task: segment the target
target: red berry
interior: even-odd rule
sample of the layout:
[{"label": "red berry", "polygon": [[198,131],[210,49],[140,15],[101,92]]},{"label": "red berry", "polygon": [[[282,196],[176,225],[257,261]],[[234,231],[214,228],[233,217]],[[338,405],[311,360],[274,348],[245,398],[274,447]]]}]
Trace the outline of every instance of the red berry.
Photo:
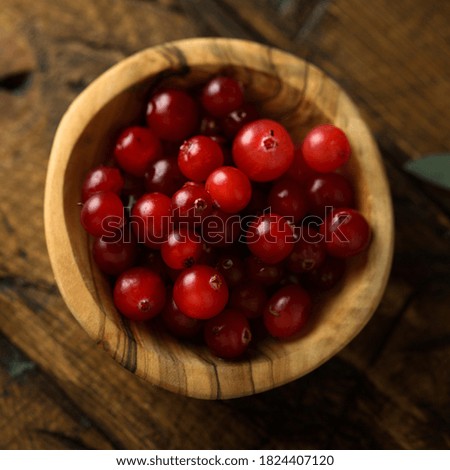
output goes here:
[{"label": "red berry", "polygon": [[195,136],[184,142],[180,148],[178,156],[178,166],[186,178],[195,182],[200,182],[205,181],[211,172],[222,165],[224,161],[223,153],[219,144],[209,137],[200,135],[201,136]]},{"label": "red berry", "polygon": [[309,178],[313,177],[316,173],[313,169],[308,166],[304,160],[303,155],[301,149],[301,145],[296,145],[294,152],[294,158],[291,165],[286,172],[286,176],[291,178],[300,183],[305,183]]},{"label": "red berry", "polygon": [[173,215],[176,222],[186,227],[187,226],[195,227],[201,224],[204,218],[211,214],[213,209],[213,202],[210,195],[206,190],[203,184],[191,182],[186,182],[183,187],[172,196],[172,205]]},{"label": "red berry", "polygon": [[181,272],[175,283],[173,291],[173,297],[176,304],[183,313],[193,318],[206,319],[213,317],[223,310],[228,301],[228,288],[224,278],[217,270],[209,266],[203,265],[196,265]]},{"label": "red berry", "polygon": [[109,167],[101,165],[95,168],[88,173],[85,178],[82,189],[82,202],[84,202],[95,193],[110,191],[114,193],[119,194],[123,188],[124,184],[124,180],[119,169],[113,167]]},{"label": "red berry", "polygon": [[132,320],[139,321],[147,320],[155,316],[162,311],[164,306],[166,293],[164,284],[160,277],[154,272],[145,268],[137,267],[124,272],[116,281],[113,294],[116,307],[123,315]]},{"label": "red berry", "polygon": [[233,144],[233,157],[237,167],[245,173],[251,180],[260,182],[271,181],[280,177],[290,166],[294,157],[294,146],[287,130],[280,124],[274,121],[266,119],[261,119],[250,123],[244,126],[239,132],[235,138]]},{"label": "red berry", "polygon": [[297,274],[311,271],[319,267],[324,262],[326,255],[325,247],[321,235],[317,232],[312,236],[308,237],[305,231],[301,230],[298,241],[295,244],[293,250],[286,260],[287,269],[291,272]]},{"label": "red berry", "polygon": [[268,264],[276,264],[286,258],[292,252],[294,245],[294,232],[292,226],[288,223],[286,219],[274,213],[259,216],[256,220],[250,223],[247,232],[247,241],[248,247],[252,253]]},{"label": "red berry", "polygon": [[160,157],[162,151],[160,141],[150,129],[142,127],[134,126],[126,129],[120,134],[115,146],[114,153],[115,158],[119,166],[125,171],[133,176],[142,177],[144,176],[152,161]]},{"label": "red berry", "polygon": [[330,289],[336,285],[343,277],[345,269],[345,261],[342,259],[328,257],[323,264],[306,275],[306,279],[309,285],[321,291],[325,291]]},{"label": "red berry", "polygon": [[246,269],[249,280],[264,286],[271,286],[276,284],[280,282],[284,274],[284,267],[280,264],[269,264],[264,262],[255,256],[249,256],[245,261]]},{"label": "red berry", "polygon": [[353,256],[365,250],[369,244],[371,235],[370,227],[362,214],[353,209],[342,208],[334,211],[328,216],[321,228],[321,233],[325,238],[325,247],[327,251],[331,256],[339,258],[345,258]]},{"label": "red berry", "polygon": [[287,178],[283,178],[274,184],[269,194],[268,201],[272,211],[290,219],[295,223],[299,222],[306,214],[308,210],[308,206],[305,193],[302,187],[295,181]]},{"label": "red berry", "polygon": [[211,245],[219,246],[221,247],[230,246],[237,241],[241,233],[241,219],[239,215],[235,214],[228,214],[216,208],[211,215],[203,219],[201,227],[202,237],[204,241]]},{"label": "red berry", "polygon": [[148,104],[147,111],[147,125],[162,139],[170,141],[180,141],[187,138],[194,133],[198,125],[199,115],[197,104],[189,94],[182,90],[166,89],[155,94]]},{"label": "red berry", "polygon": [[175,336],[181,338],[193,338],[201,331],[203,324],[202,320],[195,319],[187,316],[181,312],[172,298],[167,303],[161,315],[164,324],[169,331],[171,333]]},{"label": "red berry", "polygon": [[249,180],[245,174],[237,168],[229,166],[223,166],[213,171],[206,180],[205,187],[211,196],[216,206],[226,213],[237,213],[247,206],[251,197],[251,185]]},{"label": "red berry", "polygon": [[87,232],[95,237],[112,236],[125,224],[124,211],[124,206],[118,195],[112,192],[103,192],[92,195],[83,205],[80,216],[82,226]]},{"label": "red berry", "polygon": [[161,246],[161,254],[164,261],[170,268],[178,270],[190,267],[197,262],[202,254],[202,241],[199,235],[194,232],[183,228],[170,232],[167,239]]},{"label": "red berry", "polygon": [[349,181],[342,175],[335,173],[326,173],[314,177],[308,180],[306,184],[306,192],[310,208],[313,213],[322,216],[325,212],[325,207],[330,206],[335,208],[344,207],[352,207],[354,202],[354,191]]},{"label": "red berry", "polygon": [[287,338],[299,332],[304,326],[310,316],[311,304],[311,300],[308,294],[304,289],[297,285],[287,285],[276,292],[270,299],[266,305],[263,315],[264,324],[269,333],[273,336],[279,338]]},{"label": "red berry", "polygon": [[202,104],[206,111],[213,116],[218,117],[223,117],[242,106],[244,99],[243,89],[239,82],[230,77],[219,76],[212,79],[207,83],[203,89],[201,97]]},{"label": "red berry", "polygon": [[166,157],[157,160],[151,164],[145,176],[146,180],[146,187],[148,192],[158,192],[166,195],[170,197],[186,182],[186,179],[179,169],[176,157]]},{"label": "red berry", "polygon": [[129,241],[121,239],[114,241],[107,241],[103,238],[99,238],[94,241],[92,250],[94,259],[101,271],[109,275],[113,275],[115,276],[132,267],[136,262],[138,251],[136,243],[132,240]]},{"label": "red berry", "polygon": [[204,335],[206,343],[211,352],[215,355],[225,359],[235,359],[243,355],[248,347],[252,337],[250,327],[247,319],[243,313],[238,310],[233,309],[229,309],[224,311],[215,317],[207,321],[204,328]]},{"label": "red berry", "polygon": [[230,298],[230,306],[243,312],[247,318],[252,319],[256,318],[262,315],[264,307],[268,299],[265,288],[261,284],[254,282],[248,282],[238,285],[232,290]]},{"label": "red berry", "polygon": [[241,128],[246,124],[259,119],[259,115],[257,111],[254,106],[248,103],[244,103],[240,108],[233,111],[221,120],[221,126],[226,137],[230,139],[234,138]]},{"label": "red berry", "polygon": [[240,257],[236,254],[222,254],[218,259],[216,264],[216,268],[223,276],[228,286],[231,288],[243,282],[245,278],[245,267],[244,263]]},{"label": "red berry", "polygon": [[330,124],[325,124],[317,127],[308,133],[303,142],[302,147],[302,151],[305,162],[314,170],[323,173],[332,172],[347,162],[351,153],[350,144],[344,132],[340,129]]},{"label": "red berry", "polygon": [[137,236],[139,242],[144,243],[151,248],[159,249],[161,245],[167,238],[171,223],[171,211],[172,209],[170,197],[160,193],[150,193],[142,196],[133,207],[131,214],[131,218],[130,222]]}]

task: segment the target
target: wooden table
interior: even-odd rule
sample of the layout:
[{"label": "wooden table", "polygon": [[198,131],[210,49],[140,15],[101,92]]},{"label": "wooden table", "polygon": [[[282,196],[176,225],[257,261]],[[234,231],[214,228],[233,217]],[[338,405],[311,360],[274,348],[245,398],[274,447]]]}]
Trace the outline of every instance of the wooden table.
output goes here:
[{"label": "wooden table", "polygon": [[[428,153],[450,150],[450,91],[450,3],[437,0],[334,0],[294,1],[220,0],[57,0],[0,0],[0,372],[0,449],[62,449],[271,448],[450,448],[450,251],[449,247],[450,221],[448,208],[434,191],[413,179],[401,169],[404,162]],[[392,274],[383,301],[369,325],[345,350],[313,373],[286,386],[256,396],[220,402],[205,402],[174,395],[144,382],[123,369],[95,345],[71,316],[56,288],[46,252],[42,215],[44,181],[50,146],[58,122],[71,100],[93,79],[117,61],[138,50],[167,40],[206,35],[238,37],[269,43],[309,59],[335,78],[357,102],[379,141],[391,183],[396,217],[396,250]]]}]

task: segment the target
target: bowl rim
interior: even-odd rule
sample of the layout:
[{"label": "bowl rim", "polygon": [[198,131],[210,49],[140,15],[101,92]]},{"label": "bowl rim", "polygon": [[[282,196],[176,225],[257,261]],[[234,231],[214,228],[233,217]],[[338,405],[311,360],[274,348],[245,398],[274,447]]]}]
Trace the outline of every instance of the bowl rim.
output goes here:
[{"label": "bowl rim", "polygon": [[[274,368],[288,358],[295,362],[296,356],[295,350],[279,358],[273,358],[270,371],[261,361],[245,361],[235,364],[223,363],[222,369],[232,373],[236,367],[258,368],[261,373],[270,374],[270,380],[252,383],[244,388],[230,384],[224,389],[225,376],[220,376],[221,368],[207,361],[206,370],[215,375],[215,385],[209,382],[181,386],[171,372],[158,367],[148,370],[143,367],[148,361],[142,359],[143,351],[138,351],[137,364],[130,365],[119,358],[110,350],[110,354],[124,366],[143,378],[172,391],[199,398],[230,398],[257,393],[282,385],[310,372],[328,360],[350,342],[369,321],[381,299],[388,280],[393,254],[393,213],[389,187],[379,151],[367,125],[362,119],[358,110],[349,97],[335,81],[315,66],[300,58],[276,48],[245,40],[222,38],[195,38],[169,42],[142,50],[124,59],[104,72],[76,97],[62,117],[55,135],[50,155],[45,186],[44,211],[45,235],[51,264],[57,285],[69,309],[83,328],[97,343],[102,342],[95,318],[86,318],[85,312],[92,312],[99,309],[95,298],[87,288],[73,252],[64,217],[64,180],[66,165],[70,159],[71,151],[87,125],[109,101],[129,87],[170,67],[170,54],[178,55],[182,63],[195,67],[205,63],[205,58],[200,59],[199,52],[208,50],[221,51],[218,55],[210,54],[207,60],[213,60],[212,65],[224,64],[244,67],[243,57],[259,58],[252,65],[253,69],[260,66],[260,71],[267,73],[267,59],[278,67],[282,64],[292,66],[301,64],[311,74],[319,76],[339,92],[339,106],[347,106],[354,117],[352,123],[363,136],[372,153],[371,166],[382,189],[382,201],[376,201],[382,205],[384,213],[384,251],[379,253],[377,275],[372,281],[370,307],[365,309],[356,326],[352,328],[345,326],[345,334],[332,345],[326,345],[319,358],[300,371],[291,366],[278,373]],[[119,86],[110,80],[119,74],[123,76]],[[107,317],[105,328],[117,328]],[[284,75],[283,81],[293,80]],[[68,133],[72,137],[67,141]]]}]

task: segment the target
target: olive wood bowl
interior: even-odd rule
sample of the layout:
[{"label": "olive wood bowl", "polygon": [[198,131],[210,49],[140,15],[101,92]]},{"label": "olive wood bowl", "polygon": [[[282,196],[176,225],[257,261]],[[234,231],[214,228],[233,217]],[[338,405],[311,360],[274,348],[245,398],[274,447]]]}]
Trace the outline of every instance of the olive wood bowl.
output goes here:
[{"label": "olive wood bowl", "polygon": [[[325,362],[351,341],[371,318],[381,299],[390,269],[393,246],[393,221],[390,193],[379,151],[369,130],[356,107],[344,91],[318,68],[297,57],[267,46],[235,39],[197,38],[159,45],[137,53],[114,66],[89,85],[74,101],[62,119],[55,136],[48,167],[45,194],[45,227],[49,254],[56,281],[68,307],[86,332],[123,367],[150,382],[180,394],[205,399],[223,399],[248,395],[271,389],[303,376]],[[308,326],[302,334],[288,341],[267,338],[255,343],[243,360],[225,361],[212,356],[203,345],[181,342],[151,324],[129,322],[119,315],[113,304],[110,283],[99,271],[91,259],[90,240],[80,225],[79,206],[83,178],[91,168],[110,158],[113,141],[119,130],[142,119],[146,102],[152,90],[160,84],[188,87],[203,83],[210,77],[222,73],[234,76],[245,84],[247,99],[260,107],[264,116],[278,120],[286,126],[295,142],[299,142],[314,125],[327,122],[335,124],[347,133],[352,147],[352,156],[345,169],[355,188],[358,208],[368,220],[374,234],[368,251],[351,260],[341,283],[317,301]]]}]

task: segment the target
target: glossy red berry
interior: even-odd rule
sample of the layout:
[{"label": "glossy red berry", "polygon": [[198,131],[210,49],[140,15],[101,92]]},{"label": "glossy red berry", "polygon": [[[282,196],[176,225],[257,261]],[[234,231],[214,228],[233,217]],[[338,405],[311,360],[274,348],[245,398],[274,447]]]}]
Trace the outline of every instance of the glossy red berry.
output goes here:
[{"label": "glossy red berry", "polygon": [[200,259],[203,250],[201,237],[193,231],[185,228],[179,228],[181,229],[176,229],[169,233],[167,240],[161,246],[161,254],[164,261],[170,268],[179,270],[190,267]]},{"label": "glossy red berry", "polygon": [[247,318],[252,319],[256,318],[262,315],[264,307],[268,299],[265,288],[260,284],[252,281],[243,283],[242,283],[233,288],[230,297],[230,306],[243,312]]},{"label": "glossy red berry", "polygon": [[157,160],[151,164],[145,176],[147,192],[158,192],[166,195],[170,197],[186,182],[186,179],[179,169],[177,159],[176,157],[166,157]]},{"label": "glossy red berry", "polygon": [[256,120],[259,119],[259,115],[255,107],[248,103],[244,103],[239,109],[235,109],[221,120],[221,128],[226,137],[230,139],[234,138],[236,135],[244,125]]},{"label": "glossy red berry", "polygon": [[143,177],[148,169],[152,161],[160,157],[162,151],[160,141],[150,129],[144,127],[134,126],[126,129],[118,136],[114,150],[114,156],[119,166],[126,172],[134,176]]},{"label": "glossy red berry", "polygon": [[101,192],[105,192],[109,191],[114,193],[119,194],[123,188],[124,184],[124,180],[119,169],[102,165],[101,165],[91,170],[86,176],[82,188],[82,202],[84,202],[94,194]]},{"label": "glossy red berry", "polygon": [[202,91],[201,98],[202,105],[209,114],[216,117],[222,117],[239,108],[243,105],[244,99],[244,95],[242,87],[238,81],[230,77],[220,76],[212,79],[205,85]]},{"label": "glossy red berry", "polygon": [[275,285],[280,282],[284,274],[284,267],[280,263],[276,264],[269,264],[263,261],[255,256],[248,256],[245,261],[247,275],[249,280],[264,286],[271,286]]},{"label": "glossy red berry", "polygon": [[180,141],[185,139],[194,133],[197,128],[199,119],[199,112],[197,104],[189,94],[182,90],[170,89],[166,89],[154,94],[148,104],[146,117],[148,126],[162,139],[169,141]]},{"label": "glossy red berry", "polygon": [[352,207],[354,203],[354,191],[348,179],[341,175],[336,173],[321,174],[309,179],[306,183],[306,192],[308,201],[311,211],[315,214],[322,216],[325,212],[325,208],[328,206],[336,208],[345,207]]},{"label": "glossy red berry", "polygon": [[229,213],[237,213],[246,207],[250,200],[251,196],[251,185],[249,180],[245,174],[237,168],[230,166],[223,166],[213,171],[208,177],[205,184],[206,189],[212,197],[214,204],[224,212]]},{"label": "glossy red berry", "polygon": [[296,145],[294,152],[294,157],[292,162],[285,175],[300,183],[304,183],[316,174],[316,172],[306,164],[302,154],[301,145]]},{"label": "glossy red berry", "polygon": [[95,237],[112,236],[125,224],[124,207],[122,202],[118,195],[112,192],[103,192],[92,195],[83,205],[80,216],[81,223],[83,227],[87,232]]},{"label": "glossy red berry", "polygon": [[325,291],[334,287],[343,277],[345,270],[345,262],[343,259],[327,257],[324,263],[323,263],[317,268],[307,273],[306,278],[307,281],[310,286],[320,291]]},{"label": "glossy red berry", "polygon": [[178,156],[178,166],[186,178],[195,182],[201,182],[205,181],[210,173],[223,164],[224,158],[220,145],[212,139],[206,136],[199,135],[192,137],[184,142],[180,148]]},{"label": "glossy red berry", "polygon": [[195,227],[200,225],[205,217],[209,216],[213,210],[213,202],[210,195],[206,190],[203,184],[191,182],[188,182],[172,196],[172,209],[175,222],[184,226],[188,226]]},{"label": "glossy red berry", "polygon": [[171,217],[172,207],[170,198],[164,194],[158,193],[150,193],[142,196],[135,204],[132,209],[130,222],[139,242],[144,243],[151,248],[159,249],[161,245],[167,238],[171,224]]},{"label": "glossy red berry", "polygon": [[325,124],[317,127],[310,131],[305,138],[302,145],[302,151],[305,162],[314,170],[323,173],[332,172],[347,162],[351,154],[351,150],[349,142],[344,132],[340,129],[330,124]]},{"label": "glossy red berry", "polygon": [[264,324],[268,332],[273,336],[277,338],[287,338],[299,332],[305,325],[310,315],[311,305],[311,300],[309,295],[304,289],[297,285],[292,284],[281,288],[270,298],[264,310],[263,316]]},{"label": "glossy red berry", "polygon": [[246,174],[251,180],[262,182],[275,180],[285,173],[292,163],[294,156],[294,146],[287,130],[280,124],[274,121],[266,119],[261,119],[245,125],[236,136],[233,143],[233,158],[236,166]]},{"label": "glossy red berry", "polygon": [[250,223],[247,232],[247,244],[250,251],[256,256],[266,263],[271,264],[277,264],[288,256],[294,248],[294,232],[292,227],[286,219],[275,213],[260,216],[254,221]]},{"label": "glossy red berry", "polygon": [[204,335],[206,344],[212,353],[217,356],[226,359],[236,359],[244,354],[248,347],[252,337],[250,326],[247,319],[243,313],[235,309],[227,309],[215,317],[207,321],[204,328]]},{"label": "glossy red berry", "polygon": [[245,266],[243,261],[239,255],[235,254],[230,254],[225,253],[220,255],[216,263],[216,268],[223,276],[229,288],[232,288],[243,282],[245,279]]},{"label": "glossy red berry", "polygon": [[179,338],[193,338],[199,334],[203,326],[203,321],[193,318],[187,316],[181,312],[172,298],[170,298],[165,307],[161,315],[164,324],[170,333]]},{"label": "glossy red berry", "polygon": [[318,232],[311,236],[306,236],[306,231],[300,231],[299,238],[295,244],[293,250],[286,260],[286,266],[289,271],[296,274],[308,272],[318,268],[324,261],[326,257],[326,251],[322,237]]},{"label": "glossy red berry", "polygon": [[363,251],[368,247],[371,236],[370,228],[364,216],[355,209],[342,208],[334,211],[328,216],[321,228],[321,233],[324,237],[326,251],[332,256],[339,258],[345,258],[353,256]]},{"label": "glossy red berry", "polygon": [[137,259],[138,249],[134,240],[125,240],[121,238],[116,241],[107,241],[103,238],[99,238],[94,241],[92,249],[94,259],[101,271],[109,275],[117,276],[134,265]]},{"label": "glossy red berry", "polygon": [[274,184],[268,196],[268,204],[272,211],[283,216],[288,218],[294,223],[301,221],[308,211],[308,205],[305,192],[301,186],[295,180],[284,178]]},{"label": "glossy red berry", "polygon": [[117,308],[123,315],[132,320],[139,321],[143,321],[152,318],[162,311],[165,303],[166,292],[164,284],[160,276],[152,271],[142,267],[136,267],[124,272],[117,280],[114,287],[114,303]]},{"label": "glossy red berry", "polygon": [[184,270],[178,277],[175,283],[173,291],[173,297],[176,304],[183,313],[193,318],[206,319],[213,317],[223,310],[227,303],[229,294],[227,285],[223,276],[215,269],[209,266],[203,265],[195,265],[192,267]]}]

